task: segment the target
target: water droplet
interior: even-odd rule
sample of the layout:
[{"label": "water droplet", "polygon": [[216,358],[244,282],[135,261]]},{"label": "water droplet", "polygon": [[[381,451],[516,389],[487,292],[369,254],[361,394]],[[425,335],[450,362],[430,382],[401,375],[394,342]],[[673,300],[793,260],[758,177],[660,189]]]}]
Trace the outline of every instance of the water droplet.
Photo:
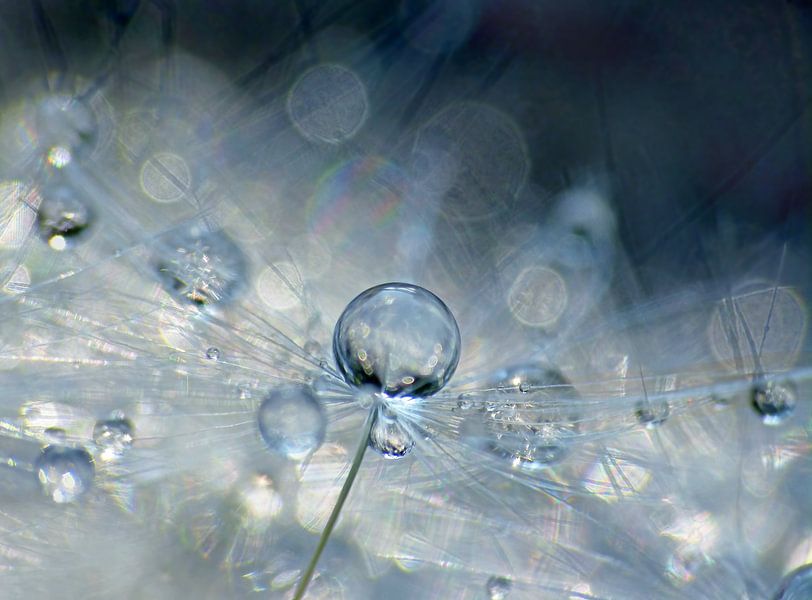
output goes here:
[{"label": "water droplet", "polygon": [[326,430],[326,415],[321,404],[307,387],[292,386],[273,391],[263,401],[258,410],[258,424],[260,433],[265,443],[271,451],[293,460],[300,460],[315,451],[323,442]]},{"label": "water droplet", "polygon": [[333,346],[338,366],[347,382],[355,386],[372,385],[388,396],[428,396],[440,390],[451,377],[459,361],[460,335],[455,319],[445,304],[435,295],[419,286],[402,283],[390,283],[368,289],[353,300],[343,312],[335,328]]},{"label": "water droplet", "polygon": [[36,131],[39,146],[45,153],[51,153],[53,149],[59,148],[74,156],[91,153],[98,139],[96,115],[91,107],[83,101],[65,94],[48,96],[38,104],[35,115]]},{"label": "water droplet", "polygon": [[49,244],[52,249],[60,251],[74,246],[76,242],[91,224],[93,216],[88,204],[82,199],[73,187],[65,185],[54,185],[42,191],[42,200],[37,213],[37,221],[40,237]]},{"label": "water droplet", "polygon": [[474,404],[473,400],[469,396],[468,394],[463,393],[458,396],[457,408],[461,410],[468,410],[473,408]]},{"label": "water droplet", "polygon": [[635,410],[635,415],[639,423],[647,428],[652,429],[664,423],[668,418],[670,414],[670,408],[667,400],[656,400],[652,401],[647,399],[638,403]]},{"label": "water droplet", "polygon": [[114,462],[121,458],[131,446],[133,441],[133,426],[131,421],[124,417],[117,417],[110,419],[97,421],[94,427],[93,434],[93,438],[94,442],[101,452],[101,459],[106,462]]},{"label": "water droplet", "polygon": [[413,437],[403,426],[394,414],[379,407],[369,437],[369,446],[387,459],[398,459],[410,454],[415,444]]},{"label": "water droplet", "polygon": [[89,453],[83,449],[58,446],[48,446],[42,451],[35,464],[35,474],[45,494],[57,503],[67,503],[74,502],[87,492],[92,484],[95,473],[93,461]]},{"label": "water droplet", "polygon": [[807,564],[788,574],[784,579],[778,591],[774,597],[774,600],[807,600],[812,597],[812,564]]},{"label": "water droplet", "polygon": [[[473,433],[471,441],[482,446],[493,454],[509,461],[513,468],[528,471],[544,468],[561,460],[568,452],[569,440],[576,435],[578,418],[572,402],[578,396],[573,387],[557,370],[533,366],[516,367],[503,374],[496,387],[499,391],[490,398],[484,410],[470,417],[484,419],[484,423],[463,430],[463,434]],[[529,391],[516,393],[523,388]]]},{"label": "water droplet", "polygon": [[216,347],[209,347],[206,351],[206,358],[210,360],[216,361],[220,359],[221,355],[221,351]]},{"label": "water droplet", "polygon": [[491,576],[486,583],[486,592],[487,590],[489,600],[505,600],[508,596],[512,588],[512,583],[510,579],[502,576]]},{"label": "water droplet", "polygon": [[161,281],[166,289],[178,299],[200,306],[226,302],[232,299],[244,285],[247,278],[247,263],[243,253],[235,243],[222,231],[203,231],[196,227],[172,231],[161,239],[159,245],[161,253],[156,259],[155,266]]},{"label": "water droplet", "polygon": [[788,382],[766,381],[759,381],[754,384],[752,395],[752,403],[754,408],[762,417],[764,424],[772,426],[783,424],[791,416],[797,402],[796,392],[793,385]]}]

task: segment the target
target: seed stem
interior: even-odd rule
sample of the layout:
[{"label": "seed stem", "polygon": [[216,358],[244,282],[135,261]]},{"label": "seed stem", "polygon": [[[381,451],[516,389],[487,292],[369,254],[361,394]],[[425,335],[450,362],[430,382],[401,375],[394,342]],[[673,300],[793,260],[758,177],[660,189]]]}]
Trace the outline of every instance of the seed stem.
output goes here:
[{"label": "seed stem", "polygon": [[377,405],[373,404],[369,411],[364,424],[361,438],[347,476],[317,545],[314,553],[311,558],[307,568],[298,584],[293,600],[302,600],[312,578],[321,555],[327,543],[336,524],[341,511],[352,487],[360,467],[369,442],[369,436],[375,420]]}]

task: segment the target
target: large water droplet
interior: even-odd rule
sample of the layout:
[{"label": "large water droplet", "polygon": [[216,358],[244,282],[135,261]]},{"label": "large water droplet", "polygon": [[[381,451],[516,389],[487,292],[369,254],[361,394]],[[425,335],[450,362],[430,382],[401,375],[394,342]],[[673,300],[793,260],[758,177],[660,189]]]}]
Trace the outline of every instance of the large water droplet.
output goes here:
[{"label": "large water droplet", "polygon": [[74,246],[76,242],[88,228],[91,224],[93,216],[90,208],[86,202],[73,187],[63,184],[46,187],[42,193],[42,200],[37,213],[37,220],[39,235],[52,249],[60,251]]},{"label": "large water droplet", "polygon": [[97,421],[94,427],[93,434],[93,438],[94,442],[101,452],[100,456],[103,461],[112,462],[119,460],[131,446],[133,441],[133,426],[131,421],[124,417],[117,417]]},{"label": "large water droplet", "polygon": [[415,442],[409,431],[399,422],[398,418],[383,407],[378,407],[374,422],[369,437],[369,446],[387,459],[399,459],[409,454],[414,447]]},{"label": "large water droplet", "polygon": [[247,262],[240,248],[223,231],[206,231],[196,227],[175,230],[162,238],[159,243],[160,254],[156,258],[155,263],[156,269],[165,288],[178,299],[200,306],[226,302],[232,299],[244,285],[247,277]]},{"label": "large water droplet", "polygon": [[773,426],[782,424],[791,416],[797,402],[796,392],[793,385],[789,382],[769,381],[759,381],[754,384],[752,394],[752,402],[755,409],[762,417],[764,424]]},{"label": "large water droplet", "polygon": [[259,408],[257,417],[260,434],[270,450],[290,459],[301,460],[316,450],[324,440],[326,428],[326,416],[323,408],[317,397],[306,387],[292,386],[273,391],[264,399]]},{"label": "large water droplet", "polygon": [[58,446],[48,446],[42,451],[35,464],[34,472],[45,494],[58,503],[67,503],[74,502],[87,492],[92,484],[95,473],[93,461],[89,453],[83,449]]},{"label": "large water droplet", "polygon": [[514,468],[527,471],[533,471],[558,462],[568,453],[570,439],[576,435],[578,418],[572,402],[577,396],[575,389],[557,370],[534,366],[523,366],[511,369],[503,374],[497,387],[499,391],[489,398],[483,410],[470,418],[484,419],[484,423],[465,430],[474,432],[473,441],[492,453],[510,462]]},{"label": "large water droplet", "polygon": [[491,576],[486,583],[486,589],[489,600],[505,600],[508,596],[512,588],[512,582],[508,578],[501,576]]},{"label": "large water droplet", "polygon": [[807,564],[797,569],[786,576],[773,600],[807,600],[812,598],[812,564]]},{"label": "large water droplet", "polygon": [[435,295],[419,286],[403,283],[389,283],[368,289],[351,301],[342,314],[335,328],[333,346],[338,366],[347,382],[355,386],[372,385],[388,396],[428,396],[440,390],[451,377],[459,361],[460,337],[458,326],[448,307]]}]

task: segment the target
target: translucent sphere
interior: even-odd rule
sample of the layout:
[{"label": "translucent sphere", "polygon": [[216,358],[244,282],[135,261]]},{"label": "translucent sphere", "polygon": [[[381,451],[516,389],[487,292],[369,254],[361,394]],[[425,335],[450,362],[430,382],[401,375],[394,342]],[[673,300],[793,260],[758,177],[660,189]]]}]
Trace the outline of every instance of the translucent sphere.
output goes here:
[{"label": "translucent sphere", "polygon": [[513,468],[525,471],[534,471],[559,462],[568,452],[570,440],[578,433],[578,416],[572,401],[577,398],[577,393],[568,380],[556,370],[531,365],[513,368],[502,374],[496,392],[487,401],[477,416],[483,421],[472,428],[464,430],[469,437],[473,431],[473,441],[491,453],[510,462]]},{"label": "translucent sphere", "polygon": [[101,459],[107,462],[112,462],[121,458],[132,445],[133,439],[133,427],[132,423],[129,419],[122,417],[117,417],[109,419],[97,421],[94,427],[93,434],[93,438],[94,442],[101,452]]},{"label": "translucent sphere", "polygon": [[74,502],[87,492],[92,484],[95,473],[95,469],[92,458],[88,452],[83,449],[58,446],[48,446],[42,452],[35,462],[34,472],[45,494],[57,503],[67,503]]},{"label": "translucent sphere", "polygon": [[812,565],[808,565],[803,566],[787,575],[783,581],[780,588],[772,600],[807,600],[812,598]]},{"label": "translucent sphere", "polygon": [[323,407],[317,398],[308,388],[295,386],[274,390],[264,399],[259,408],[257,417],[260,434],[265,443],[272,452],[293,460],[301,460],[316,450],[324,440],[326,428],[326,417]]},{"label": "translucent sphere", "polygon": [[95,113],[89,105],[81,100],[65,94],[50,96],[42,100],[37,107],[35,116],[36,130],[39,145],[49,156],[60,155],[69,157],[81,154],[87,154],[93,150],[97,141],[97,121]]},{"label": "translucent sphere", "polygon": [[797,402],[796,392],[791,383],[771,381],[761,381],[754,384],[752,395],[752,402],[755,409],[762,417],[762,421],[767,425],[779,425],[783,423],[791,416]]},{"label": "translucent sphere", "polygon": [[419,286],[403,283],[389,283],[368,289],[350,302],[339,319],[334,332],[333,347],[338,366],[346,381],[355,386],[372,385],[387,396],[404,396],[423,397],[435,393],[445,385],[456,369],[460,352],[460,334],[456,321],[447,306],[435,295]]},{"label": "translucent sphere", "polygon": [[415,441],[410,433],[398,420],[394,415],[388,414],[385,409],[378,408],[374,423],[370,432],[368,446],[387,459],[399,459],[409,454],[414,447]]},{"label": "translucent sphere", "polygon": [[161,281],[167,291],[180,300],[200,306],[226,302],[232,299],[245,284],[247,277],[247,262],[240,248],[223,231],[207,231],[197,226],[174,231],[162,238],[158,245],[159,252],[155,260],[155,266]]},{"label": "translucent sphere", "polygon": [[486,583],[486,590],[489,600],[505,600],[508,596],[512,588],[512,584],[509,578],[501,576],[491,576]]},{"label": "translucent sphere", "polygon": [[73,187],[65,185],[57,185],[46,188],[42,194],[43,198],[37,213],[37,224],[40,237],[49,244],[52,249],[60,251],[74,246],[76,242],[88,228],[91,224],[93,216],[90,208]]}]

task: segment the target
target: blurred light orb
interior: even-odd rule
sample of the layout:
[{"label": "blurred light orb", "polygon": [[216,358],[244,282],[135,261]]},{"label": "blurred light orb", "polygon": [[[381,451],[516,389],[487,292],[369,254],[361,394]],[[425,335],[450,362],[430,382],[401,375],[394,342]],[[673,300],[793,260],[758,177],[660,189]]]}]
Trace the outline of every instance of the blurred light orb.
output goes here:
[{"label": "blurred light orb", "polygon": [[233,240],[220,230],[205,231],[198,226],[172,231],[159,240],[158,247],[160,253],[155,258],[155,268],[161,282],[166,290],[177,299],[200,307],[213,304],[225,303],[234,298],[245,284],[248,274],[247,261],[243,253]]},{"label": "blurred light orb", "polygon": [[37,106],[34,119],[38,144],[47,157],[55,148],[62,148],[74,156],[81,154],[87,154],[93,150],[97,140],[97,120],[93,109],[83,101],[66,94],[57,94],[42,99]]},{"label": "blurred light orb", "polygon": [[752,403],[754,408],[762,417],[764,424],[772,426],[783,424],[792,414],[797,403],[797,395],[793,385],[789,382],[767,381],[758,381],[753,385],[752,396]]},{"label": "blurred light orb", "polygon": [[302,304],[303,284],[300,272],[292,262],[286,261],[278,261],[265,268],[259,276],[255,285],[256,291],[260,298],[270,309],[283,311],[291,309]]},{"label": "blurred light orb", "polygon": [[423,397],[433,394],[442,388],[452,376],[459,362],[461,341],[458,326],[448,307],[434,294],[419,286],[405,283],[387,283],[366,290],[350,302],[336,324],[333,340],[333,349],[339,369],[347,382],[357,387],[371,385],[388,397],[402,396]]},{"label": "blurred light orb", "polygon": [[100,456],[103,461],[108,462],[113,462],[119,460],[129,449],[132,445],[134,434],[134,428],[132,422],[128,419],[122,416],[115,416],[114,418],[101,420],[97,421],[93,430],[93,439],[95,444],[101,451]]},{"label": "blurred light orb", "polygon": [[402,458],[409,454],[414,447],[415,442],[411,434],[400,422],[395,416],[389,415],[385,409],[378,407],[374,422],[370,432],[368,446],[387,459],[397,459]]},{"label": "blurred light orb", "polygon": [[141,187],[144,193],[157,203],[172,203],[181,199],[190,191],[192,184],[192,177],[190,169],[185,160],[176,154],[168,152],[158,152],[146,160],[142,165],[139,176]]},{"label": "blurred light orb", "polygon": [[499,391],[486,401],[485,406],[479,417],[484,419],[484,431],[480,430],[480,440],[491,453],[510,462],[514,469],[530,472],[556,464],[568,454],[568,440],[576,435],[578,417],[571,402],[578,396],[570,382],[556,370],[532,365],[513,368],[504,373],[499,384]]},{"label": "blurred light orb", "polygon": [[812,598],[812,565],[808,564],[797,569],[786,576],[781,585],[773,600],[807,600]]},{"label": "blurred light orb", "polygon": [[325,412],[320,402],[308,388],[299,386],[291,386],[273,391],[263,401],[258,409],[257,418],[260,435],[269,449],[274,453],[292,460],[301,460],[316,451],[324,441],[327,420]]},{"label": "blurred light orb", "polygon": [[40,237],[54,250],[60,251],[74,247],[76,243],[93,223],[93,213],[87,203],[80,196],[76,189],[71,186],[61,184],[48,187],[42,191],[42,200],[37,213],[37,224]]},{"label": "blurred light orb", "polygon": [[368,103],[365,86],[354,72],[343,66],[336,64],[323,64],[312,68],[301,76],[291,89],[287,102],[287,108],[290,119],[299,132],[307,139],[332,144],[338,144],[354,136],[364,123],[368,110]]},{"label": "blurred light orb", "polygon": [[[522,133],[514,120],[497,109],[485,104],[465,101],[453,104],[441,110],[420,128],[413,149],[414,156],[431,157],[441,150],[445,160],[454,165],[454,181],[449,184],[442,199],[438,199],[438,207],[447,217],[456,221],[480,221],[501,214],[514,205],[517,195],[524,186],[530,167],[526,144]],[[428,182],[424,180],[420,186],[425,187]],[[439,182],[434,182],[430,187],[436,187]]]},{"label": "blurred light orb", "polygon": [[[708,333],[713,354],[728,368],[735,371],[741,368],[750,372],[759,370],[746,341],[750,332],[764,332],[764,340],[758,339],[758,361],[760,368],[768,371],[786,369],[794,364],[802,348],[808,325],[808,311],[803,301],[794,288],[773,286],[763,282],[752,282],[741,287],[740,291],[718,303],[709,324]],[[737,360],[741,361],[741,366],[737,365]]]},{"label": "blurred light orb", "polygon": [[95,469],[91,455],[85,449],[56,446],[47,446],[37,458],[34,471],[44,493],[56,503],[68,503],[75,502],[89,490],[92,484],[95,473]]},{"label": "blurred light orb", "polygon": [[507,599],[512,588],[512,582],[507,578],[503,576],[491,576],[486,583],[486,590],[489,600],[503,600]]},{"label": "blurred light orb", "polygon": [[530,266],[521,271],[510,288],[507,297],[507,302],[511,312],[516,319],[523,324],[530,327],[549,327],[555,325],[567,307],[568,295],[564,279],[554,270],[544,266]]}]

